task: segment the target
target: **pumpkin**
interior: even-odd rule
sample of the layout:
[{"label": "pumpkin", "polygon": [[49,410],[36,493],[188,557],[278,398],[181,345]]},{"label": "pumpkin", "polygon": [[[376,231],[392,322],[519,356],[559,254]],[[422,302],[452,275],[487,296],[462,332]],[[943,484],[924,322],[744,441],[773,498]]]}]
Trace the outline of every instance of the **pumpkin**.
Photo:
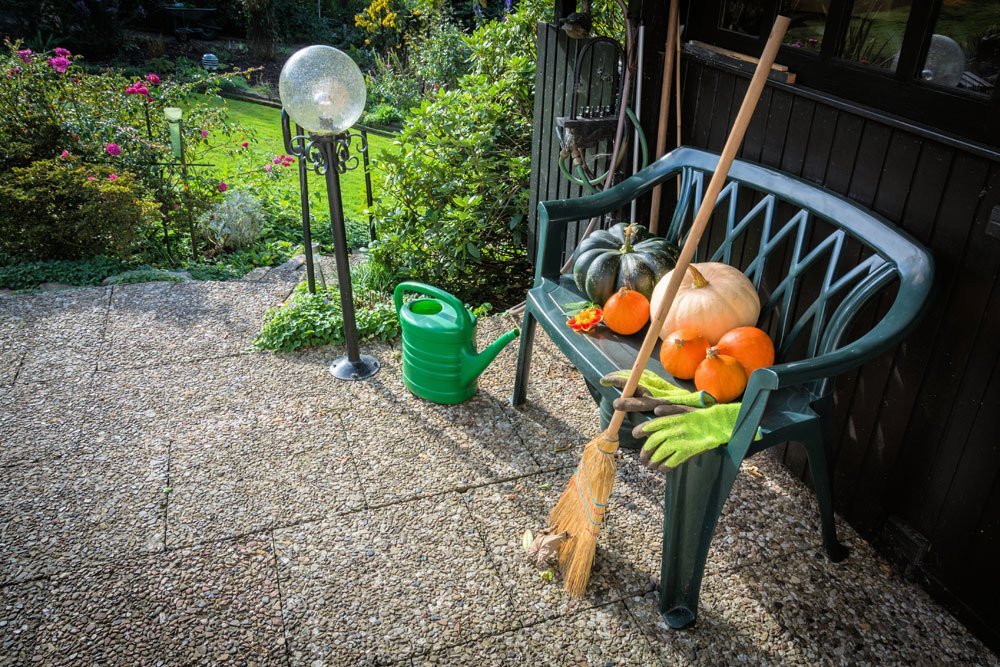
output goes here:
[{"label": "pumpkin", "polygon": [[598,230],[580,242],[574,254],[573,276],[577,288],[595,303],[603,304],[616,292],[623,287],[636,291],[649,299],[658,280],[674,266],[677,253],[676,246],[662,238],[650,236],[644,226],[619,223],[606,230]]},{"label": "pumpkin", "polygon": [[605,324],[616,333],[624,335],[634,334],[644,327],[649,320],[650,312],[649,302],[647,297],[637,291],[623,287],[609,298],[605,304],[603,310]]},{"label": "pumpkin", "polygon": [[728,332],[720,338],[716,346],[720,354],[730,356],[738,360],[743,366],[748,376],[756,369],[773,365],[775,357],[775,351],[773,343],[769,336],[759,328],[753,327],[739,327]]},{"label": "pumpkin", "polygon": [[667,336],[661,344],[660,359],[665,370],[672,376],[677,379],[689,380],[693,378],[698,367],[705,357],[710,344],[699,331],[692,329],[680,329]]},{"label": "pumpkin", "polygon": [[703,361],[699,364],[694,377],[696,388],[700,391],[704,391],[710,394],[720,403],[728,403],[739,397],[745,389],[747,384],[747,374],[741,363],[734,358],[720,353],[716,347],[709,348]]},{"label": "pumpkin", "polygon": [[[713,346],[725,333],[734,328],[755,325],[760,313],[760,300],[752,283],[737,269],[722,263],[711,262],[690,265],[667,316],[660,337],[666,337],[672,332],[682,328],[691,328],[700,331]],[[667,273],[657,284],[651,300],[652,311],[656,312],[665,295],[671,273]]]}]

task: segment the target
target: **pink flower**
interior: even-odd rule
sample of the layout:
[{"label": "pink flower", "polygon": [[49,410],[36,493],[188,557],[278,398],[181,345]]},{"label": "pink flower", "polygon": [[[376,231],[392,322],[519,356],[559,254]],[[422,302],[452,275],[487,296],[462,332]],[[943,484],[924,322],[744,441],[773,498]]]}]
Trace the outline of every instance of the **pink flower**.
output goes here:
[{"label": "pink flower", "polygon": [[277,156],[275,157],[274,157],[272,161],[275,165],[283,163],[282,162],[282,158]]},{"label": "pink flower", "polygon": [[59,157],[64,159],[69,157],[71,155],[70,154],[67,150],[63,150],[60,155],[61,156]]},{"label": "pink flower", "polygon": [[202,129],[201,131],[200,129],[200,133],[202,137],[203,138],[207,138],[209,133],[208,130]]},{"label": "pink flower", "polygon": [[71,52],[67,49],[60,47],[54,49],[55,55],[59,57],[68,58],[71,56]]},{"label": "pink flower", "polygon": [[113,157],[120,155],[121,151],[121,147],[115,143],[108,143],[105,148],[107,154]]},{"label": "pink flower", "polygon": [[110,173],[108,176],[108,180],[113,182],[117,180],[119,176],[115,173]]},{"label": "pink flower", "polygon": [[217,188],[220,193],[223,193],[227,191],[229,187],[227,183],[223,182],[219,182],[217,185]]},{"label": "pink flower", "polygon": [[17,55],[21,58],[24,63],[30,63],[31,59],[32,51],[29,49],[17,50]]},{"label": "pink flower", "polygon": [[144,86],[141,86],[136,89],[136,94],[137,94],[144,96],[148,96],[149,92],[148,88]]},{"label": "pink flower", "polygon": [[22,71],[23,70],[19,67],[14,67],[10,69],[9,69],[7,73],[7,77],[13,77]]},{"label": "pink flower", "polygon": [[148,73],[145,78],[148,83],[154,85],[160,85],[161,81],[160,77],[154,73]]},{"label": "pink flower", "polygon": [[130,95],[131,95],[135,94],[137,89],[134,85],[130,86],[125,89],[125,94]]},{"label": "pink flower", "polygon": [[242,148],[246,148],[250,145],[249,144],[247,141],[243,141],[241,144],[241,145]]},{"label": "pink flower", "polygon": [[265,171],[269,173],[272,171],[273,167],[273,165],[269,163],[265,165]]},{"label": "pink flower", "polygon": [[89,181],[93,181],[97,180],[94,178],[96,177],[90,176],[86,178]]},{"label": "pink flower", "polygon": [[49,65],[59,73],[65,73],[72,62],[68,59],[62,56],[51,58],[47,61]]}]

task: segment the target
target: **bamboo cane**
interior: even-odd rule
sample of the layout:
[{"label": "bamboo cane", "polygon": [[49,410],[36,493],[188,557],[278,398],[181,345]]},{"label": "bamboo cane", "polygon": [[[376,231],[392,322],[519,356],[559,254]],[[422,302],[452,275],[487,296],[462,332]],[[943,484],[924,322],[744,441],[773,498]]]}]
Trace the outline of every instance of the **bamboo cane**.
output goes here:
[{"label": "bamboo cane", "polygon": [[[681,65],[680,61],[681,47],[681,40],[680,17],[678,13],[676,28],[677,39],[675,41],[675,90],[674,94],[675,100],[675,127],[676,125],[675,137],[676,147],[680,147],[682,142],[681,137],[681,104],[682,100],[681,77]],[[681,179],[679,175],[676,179],[677,195],[679,200],[681,188]]]},{"label": "bamboo cane", "polygon": [[[615,454],[618,448],[618,434],[625,417],[625,412],[615,410],[607,428],[585,446],[581,462],[549,517],[549,534],[567,533],[567,538],[560,547],[559,560],[566,590],[574,597],[582,597],[587,587],[596,551],[596,544],[616,474]],[[746,131],[789,23],[788,17],[778,16],[733,125],[688,236],[681,250],[675,267],[669,276],[665,296],[656,309],[622,394],[623,398],[632,398],[641,375],[650,357],[667,315],[713,211],[715,204]]]},{"label": "bamboo cane", "polygon": [[[671,85],[674,77],[674,65],[676,53],[676,44],[679,38],[678,33],[679,0],[671,0],[668,15],[668,23],[663,66],[657,137],[654,160],[663,156],[666,148],[667,124],[669,113]],[[658,235],[662,192],[662,186],[658,185],[653,189],[649,225],[650,232],[654,235]]]}]

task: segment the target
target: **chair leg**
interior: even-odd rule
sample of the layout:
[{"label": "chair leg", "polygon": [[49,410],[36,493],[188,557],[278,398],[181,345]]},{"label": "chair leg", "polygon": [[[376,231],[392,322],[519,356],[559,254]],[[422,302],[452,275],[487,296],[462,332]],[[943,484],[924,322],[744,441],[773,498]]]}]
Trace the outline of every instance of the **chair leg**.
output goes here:
[{"label": "chair leg", "polygon": [[521,331],[514,389],[510,402],[512,406],[521,406],[526,400],[527,384],[529,376],[537,320],[531,312],[530,307],[525,306],[523,325]]},{"label": "chair leg", "polygon": [[697,619],[699,594],[710,544],[719,517],[740,466],[720,447],[693,458],[667,474],[664,504],[664,524],[659,601],[659,611],[668,625],[675,630],[691,626]]},{"label": "chair leg", "polygon": [[821,419],[812,437],[804,438],[803,444],[805,447],[821,517],[821,527],[824,547],[829,559],[835,563],[842,561],[848,556],[849,550],[838,540],[834,513],[832,471],[832,444],[827,436],[828,426],[825,419]]}]

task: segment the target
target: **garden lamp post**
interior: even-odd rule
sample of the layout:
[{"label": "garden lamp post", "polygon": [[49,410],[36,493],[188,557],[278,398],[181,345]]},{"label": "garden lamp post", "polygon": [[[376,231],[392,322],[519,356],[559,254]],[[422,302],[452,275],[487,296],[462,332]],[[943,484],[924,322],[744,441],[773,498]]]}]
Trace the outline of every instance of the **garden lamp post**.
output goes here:
[{"label": "garden lamp post", "polygon": [[[332,364],[330,371],[335,377],[345,380],[362,380],[378,372],[381,364],[373,356],[360,354],[359,350],[339,176],[358,166],[359,161],[356,155],[351,155],[351,138],[358,138],[361,142],[360,150],[365,151],[367,147],[360,135],[349,131],[364,110],[366,92],[364,79],[357,65],[344,53],[332,47],[315,45],[300,50],[293,54],[283,67],[279,77],[279,94],[283,108],[282,124],[286,150],[299,158],[304,240],[309,271],[311,267],[311,240],[308,236],[308,203],[304,163],[308,163],[316,173],[325,176],[344,326],[344,333],[347,353]],[[292,137],[289,121],[295,121],[298,132]]]}]

